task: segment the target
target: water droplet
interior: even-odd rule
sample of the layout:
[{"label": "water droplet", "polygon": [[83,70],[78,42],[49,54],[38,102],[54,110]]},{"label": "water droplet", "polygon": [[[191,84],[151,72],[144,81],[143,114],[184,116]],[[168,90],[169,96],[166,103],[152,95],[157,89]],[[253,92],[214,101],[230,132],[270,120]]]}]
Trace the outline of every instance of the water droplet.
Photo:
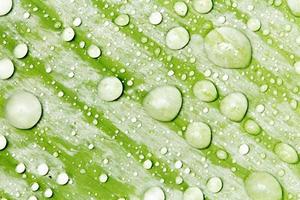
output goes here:
[{"label": "water droplet", "polygon": [[21,174],[25,172],[26,168],[25,164],[24,163],[20,163],[16,166],[15,171],[20,174]]},{"label": "water droplet", "polygon": [[9,78],[13,75],[14,71],[14,65],[12,61],[8,58],[4,58],[0,60],[0,79],[4,80]]},{"label": "water droplet", "polygon": [[115,24],[119,26],[125,26],[129,24],[130,20],[130,19],[129,15],[125,14],[120,14],[122,15],[117,16],[114,21]]},{"label": "water droplet", "polygon": [[298,61],[294,63],[294,68],[296,73],[299,74],[300,74],[300,61]]},{"label": "water droplet", "polygon": [[5,109],[6,114],[6,118],[11,125],[17,128],[22,129],[29,129],[36,125],[40,119],[42,114],[42,107],[40,102],[38,98],[32,94],[28,92],[24,91],[18,91],[11,95],[7,101],[7,103]]},{"label": "water droplet", "polygon": [[31,186],[31,190],[33,191],[37,191],[39,188],[39,184],[36,182],[34,182]]},{"label": "water droplet", "polygon": [[6,137],[1,134],[0,135],[0,151],[5,149],[7,145],[7,142]]},{"label": "water droplet", "polygon": [[19,59],[23,58],[27,55],[28,51],[28,46],[26,44],[22,43],[20,44],[19,44],[14,48],[13,53],[15,57]]},{"label": "water droplet", "polygon": [[99,177],[99,181],[102,183],[104,183],[108,181],[108,177],[107,174],[101,174]]},{"label": "water droplet", "polygon": [[123,91],[123,86],[121,82],[118,78],[114,77],[106,77],[101,80],[98,86],[98,94],[100,98],[101,99],[105,101],[113,101],[117,99],[122,95]]},{"label": "water droplet", "polygon": [[250,198],[257,200],[281,200],[282,198],[282,190],[280,185],[276,179],[273,176],[266,172],[254,172],[248,176],[245,181],[245,188]]},{"label": "water droplet", "polygon": [[143,200],[165,200],[165,195],[163,190],[159,187],[152,187],[148,189],[144,194]]},{"label": "water droplet", "polygon": [[81,18],[77,17],[73,20],[73,24],[75,27],[79,27],[80,26],[82,22]]},{"label": "water droplet", "polygon": [[44,191],[44,197],[49,198],[51,198],[53,196],[53,192],[52,189],[48,188]]},{"label": "water droplet", "polygon": [[144,161],[143,166],[145,169],[151,169],[153,164],[152,165],[152,161],[148,159]]},{"label": "water droplet", "polygon": [[73,39],[75,36],[75,31],[72,29],[74,28],[68,27],[64,29],[62,34],[62,38],[63,40],[68,42],[73,40]]},{"label": "water droplet", "polygon": [[299,0],[287,0],[287,2],[288,6],[292,13],[294,15],[298,17],[300,17],[300,5]]},{"label": "water droplet", "polygon": [[166,43],[167,47],[174,50],[178,50],[184,48],[188,43],[190,39],[189,33],[188,32],[185,28],[181,27],[177,27],[170,29],[166,35]]},{"label": "water droplet", "polygon": [[224,160],[226,160],[228,157],[228,155],[226,151],[222,150],[218,150],[216,153],[216,155],[219,159]]},{"label": "water droplet", "polygon": [[48,173],[49,169],[48,165],[45,163],[40,164],[37,168],[38,174],[42,176],[44,176]]},{"label": "water droplet", "polygon": [[247,133],[254,135],[258,135],[260,133],[261,129],[259,125],[253,120],[252,119],[248,119],[244,124],[244,128]]},{"label": "water droplet", "polygon": [[299,158],[298,157],[297,151],[290,145],[285,143],[279,143],[275,145],[274,151],[279,158],[283,161],[287,163],[292,164],[297,163]]},{"label": "water droplet", "polygon": [[185,138],[188,143],[192,146],[196,148],[201,149],[207,148],[210,144],[212,139],[211,129],[210,128],[206,123],[200,122],[193,122],[188,125],[185,134]]},{"label": "water droplet", "polygon": [[68,183],[69,181],[69,177],[67,173],[63,172],[59,174],[58,175],[56,179],[56,183],[60,185],[64,185]]},{"label": "water droplet", "polygon": [[213,177],[209,179],[207,183],[207,186],[208,190],[214,193],[219,193],[217,192],[221,191],[222,187],[223,187],[223,183],[221,179],[218,177]]},{"label": "water droplet", "polygon": [[204,196],[200,188],[196,187],[188,187],[184,192],[183,196],[183,200],[204,200]]},{"label": "water droplet", "polygon": [[250,149],[248,145],[247,144],[244,144],[240,145],[239,149],[239,153],[242,155],[244,155],[248,154]]},{"label": "water droplet", "polygon": [[178,13],[178,15],[183,17],[187,14],[188,8],[185,2],[179,1],[175,3],[173,7],[174,10],[177,15]]},{"label": "water droplet", "polygon": [[181,108],[182,104],[182,97],[180,92],[176,87],[172,86],[160,86],[150,91],[145,98],[143,102],[143,105],[146,112],[153,118],[160,121],[170,121],[174,119],[178,114]]},{"label": "water droplet", "polygon": [[92,58],[96,58],[100,57],[101,53],[101,51],[99,47],[95,45],[91,44],[93,45],[90,45],[87,51],[87,54]]},{"label": "water droplet", "polygon": [[247,22],[247,26],[250,30],[256,32],[254,31],[258,31],[261,27],[261,23],[259,19],[255,18],[250,18]]},{"label": "water droplet", "polygon": [[196,97],[202,101],[207,102],[211,102],[215,100],[218,96],[218,92],[216,87],[213,82],[212,82],[208,80],[203,80],[196,82],[196,83],[193,87],[193,92]]},{"label": "water droplet", "polygon": [[249,64],[251,60],[252,54],[251,45],[249,40],[244,34],[237,30],[233,28],[225,27],[220,27],[222,28],[217,28],[209,32],[205,38],[205,51],[210,61],[216,65],[224,68],[228,68],[232,69],[237,68],[246,68]]},{"label": "water droplet", "polygon": [[11,0],[0,0],[0,16],[3,16],[9,13],[12,9],[13,5],[13,1]]},{"label": "water droplet", "polygon": [[205,14],[211,11],[213,7],[213,3],[212,0],[193,0],[192,3],[193,8],[199,13],[204,14]]},{"label": "water droplet", "polygon": [[231,120],[236,122],[240,122],[244,117],[247,111],[248,107],[248,102],[247,98],[244,94],[237,92],[233,92],[235,93],[231,93],[223,98],[220,103],[220,110],[222,114]]},{"label": "water droplet", "polygon": [[161,23],[163,18],[162,14],[159,12],[153,12],[149,17],[149,22],[154,25],[157,25]]}]

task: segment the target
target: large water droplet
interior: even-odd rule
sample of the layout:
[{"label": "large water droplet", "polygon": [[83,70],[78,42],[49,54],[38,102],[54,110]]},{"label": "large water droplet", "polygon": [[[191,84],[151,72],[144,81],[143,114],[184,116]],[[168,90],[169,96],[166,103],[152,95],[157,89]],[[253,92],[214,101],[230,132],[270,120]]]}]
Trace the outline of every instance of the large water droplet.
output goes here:
[{"label": "large water droplet", "polygon": [[183,200],[203,200],[204,198],[202,191],[197,187],[190,187],[186,189],[183,195]]},{"label": "large water droplet", "polygon": [[0,0],[0,16],[3,16],[7,14],[11,11],[13,4],[12,0]]},{"label": "large water droplet", "polygon": [[241,93],[237,92],[235,92],[226,96],[221,100],[220,105],[220,110],[222,114],[231,120],[236,122],[240,122],[244,117],[247,111],[248,107],[248,101],[245,95]]},{"label": "large water droplet", "polygon": [[22,129],[29,129],[36,125],[40,119],[42,114],[42,107],[40,102],[38,98],[32,94],[28,92],[24,91],[18,91],[13,94],[8,100],[5,109],[6,114],[6,118],[10,124],[17,128]]},{"label": "large water droplet", "polygon": [[251,60],[252,55],[252,51],[250,42],[248,38],[244,34],[237,30],[233,28],[227,27],[220,27],[222,28],[217,28],[208,33],[205,39],[205,51],[210,61],[219,66],[225,68],[244,68],[248,66]]},{"label": "large water droplet", "polygon": [[114,77],[107,77],[103,79],[102,79],[99,84],[98,87],[98,93],[100,98],[105,101],[113,101],[119,98],[121,95],[123,91],[123,86],[121,82],[118,78]]},{"label": "large water droplet", "polygon": [[166,43],[167,47],[171,49],[178,50],[184,48],[188,43],[190,39],[189,33],[188,32],[185,28],[181,27],[176,27],[169,30],[166,36]]},{"label": "large water droplet", "polygon": [[192,3],[193,8],[199,13],[203,14],[207,13],[211,11],[213,7],[213,3],[212,0],[193,0]]},{"label": "large water droplet", "polygon": [[257,200],[281,200],[282,198],[282,190],[280,185],[276,179],[273,176],[266,172],[253,172],[253,173],[249,175],[245,181],[245,188],[250,198]]},{"label": "large water droplet", "polygon": [[143,102],[143,105],[146,112],[153,118],[160,121],[170,121],[174,119],[178,114],[181,108],[182,104],[182,97],[180,92],[176,87],[172,86],[162,86],[154,89],[148,93]]},{"label": "large water droplet", "polygon": [[218,96],[218,93],[216,87],[213,82],[212,82],[208,80],[202,80],[202,81],[195,82],[197,83],[193,86],[193,91],[194,95],[202,101],[206,102],[210,102],[215,100]]},{"label": "large water droplet", "polygon": [[152,187],[150,188],[145,192],[143,200],[165,200],[165,195],[163,190],[159,187]]},{"label": "large water droplet", "polygon": [[299,158],[298,159],[298,155],[296,151],[293,147],[288,144],[284,143],[279,143],[275,145],[274,151],[279,158],[283,161],[288,163],[291,164],[297,163]]},{"label": "large water droplet", "polygon": [[300,17],[300,0],[287,0],[287,2],[288,6],[292,13],[294,15],[298,17]]},{"label": "large water droplet", "polygon": [[210,145],[212,137],[211,131],[210,127],[206,124],[202,122],[192,122],[194,123],[190,123],[187,127],[187,129],[185,133],[185,138],[188,143],[192,146],[196,148],[202,149],[206,148]]}]

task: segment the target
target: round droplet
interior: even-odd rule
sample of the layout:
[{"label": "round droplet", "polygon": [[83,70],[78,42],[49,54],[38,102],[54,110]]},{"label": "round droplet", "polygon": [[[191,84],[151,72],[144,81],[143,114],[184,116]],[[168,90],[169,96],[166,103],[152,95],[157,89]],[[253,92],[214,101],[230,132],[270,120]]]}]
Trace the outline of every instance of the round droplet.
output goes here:
[{"label": "round droplet", "polygon": [[196,82],[196,83],[193,87],[193,92],[196,97],[202,101],[206,102],[210,102],[214,101],[218,97],[218,93],[216,87],[213,82],[212,82],[208,80],[203,80]]},{"label": "round droplet", "polygon": [[292,13],[294,15],[298,17],[300,17],[300,0],[287,0],[287,2],[288,6]]},{"label": "round droplet", "polygon": [[299,74],[300,74],[300,61],[298,61],[294,63],[294,68],[296,73]]},{"label": "round droplet", "polygon": [[144,161],[143,166],[145,169],[151,169],[153,164],[152,165],[152,161],[148,159]]},{"label": "round droplet", "polygon": [[154,89],[148,93],[143,102],[143,105],[146,112],[153,118],[160,121],[170,121],[174,119],[178,114],[181,108],[182,104],[182,97],[180,92],[176,87],[172,86],[162,86]]},{"label": "round droplet", "polygon": [[62,34],[62,38],[63,40],[68,42],[73,40],[75,36],[75,31],[72,29],[74,28],[68,27],[64,29]]},{"label": "round droplet", "polygon": [[93,45],[90,45],[87,51],[87,54],[92,58],[96,58],[100,57],[101,53],[101,51],[99,47],[95,45],[91,44]]},{"label": "round droplet", "polygon": [[119,98],[123,92],[123,86],[121,82],[118,78],[114,77],[107,77],[103,79],[102,79],[99,84],[98,87],[98,94],[101,99],[105,101],[113,101]]},{"label": "round droplet", "polygon": [[199,13],[204,14],[205,14],[211,11],[213,7],[213,3],[212,0],[193,0],[192,3],[193,8]]},{"label": "round droplet", "polygon": [[250,30],[256,32],[254,31],[258,31],[261,27],[261,23],[259,19],[255,18],[250,18],[247,22],[247,26]]},{"label": "round droplet", "polygon": [[60,185],[64,185],[68,183],[69,179],[68,174],[67,174],[64,172],[63,172],[59,174],[56,179],[56,183]]},{"label": "round droplet", "polygon": [[292,164],[297,163],[299,158],[298,157],[297,151],[290,145],[285,143],[279,143],[275,145],[274,151],[279,158],[283,161],[287,163]]},{"label": "round droplet", "polygon": [[38,174],[42,176],[44,176],[48,173],[49,169],[47,164],[45,163],[40,164],[37,168]]},{"label": "round droplet", "polygon": [[25,172],[26,168],[25,164],[24,163],[20,163],[16,166],[15,171],[20,174],[21,174]]},{"label": "round droplet", "polygon": [[252,119],[248,119],[244,124],[244,128],[247,133],[254,135],[258,135],[260,133],[261,129],[259,125],[253,120]]},{"label": "round droplet", "polygon": [[224,160],[226,160],[228,157],[228,155],[226,151],[222,150],[218,150],[216,153],[216,155],[219,159]]},{"label": "round droplet", "polygon": [[178,14],[178,15],[183,17],[187,14],[188,8],[185,2],[181,1],[179,1],[175,3],[173,8],[174,8],[175,13]]},{"label": "round droplet", "polygon": [[190,187],[186,189],[183,195],[183,200],[204,200],[204,196],[200,188],[196,187]]},{"label": "round droplet", "polygon": [[222,187],[223,187],[223,183],[221,179],[218,177],[213,177],[209,179],[207,183],[207,186],[208,190],[212,192],[213,193],[219,193],[217,192],[221,191]]},{"label": "round droplet", "polygon": [[253,173],[249,175],[245,181],[245,188],[250,198],[257,200],[281,200],[282,198],[282,190],[280,185],[276,179],[271,175],[269,173],[263,172],[253,172]]},{"label": "round droplet", "polygon": [[212,139],[212,136],[210,127],[206,124],[202,122],[193,122],[188,125],[185,134],[185,138],[188,143],[192,146],[196,148],[201,149],[207,148],[210,144]]},{"label": "round droplet", "polygon": [[14,71],[14,65],[12,61],[8,58],[4,58],[0,60],[0,79],[4,80],[9,78],[13,75]]},{"label": "round droplet", "polygon": [[38,200],[36,196],[31,196],[27,199],[30,200]]},{"label": "round droplet", "polygon": [[161,23],[162,19],[163,18],[161,13],[159,12],[153,12],[149,17],[149,22],[154,25],[157,25]]},{"label": "round droplet", "polygon": [[22,43],[23,44],[19,44],[14,48],[13,53],[15,57],[19,59],[23,58],[27,55],[28,51],[28,46],[26,44]]},{"label": "round droplet", "polygon": [[117,16],[114,21],[114,23],[118,25],[119,26],[125,26],[129,24],[130,20],[130,19],[129,15],[125,14],[120,14],[122,15]]},{"label": "round droplet", "polygon": [[178,50],[184,48],[188,43],[190,39],[189,33],[188,32],[185,28],[181,27],[176,27],[169,30],[166,36],[166,43],[167,47],[174,50]]},{"label": "round droplet", "polygon": [[49,198],[51,198],[53,196],[53,192],[52,189],[48,188],[44,191],[44,197]]},{"label": "round droplet", "polygon": [[248,145],[247,144],[244,144],[240,145],[239,149],[239,153],[242,155],[244,155],[248,154],[250,149]]},{"label": "round droplet", "polygon": [[73,20],[73,25],[77,27],[79,27],[80,26],[82,22],[81,18],[77,17]]},{"label": "round droplet", "polygon": [[165,195],[163,190],[159,187],[152,187],[148,189],[144,194],[144,196],[143,200],[165,200]]},{"label": "round droplet", "polygon": [[3,16],[9,13],[11,10],[13,6],[13,1],[11,0],[0,0],[0,16]]},{"label": "round droplet", "polygon": [[1,134],[0,135],[0,151],[5,149],[7,145],[7,142],[6,137]]},{"label": "round droplet", "polygon": [[28,92],[24,91],[17,91],[11,96],[9,98],[6,105],[5,110],[6,114],[6,118],[11,125],[17,128],[22,129],[29,129],[36,125],[40,119],[42,115],[42,107],[40,102],[38,98],[32,94]]},{"label": "round droplet", "polygon": [[220,27],[222,28],[217,28],[209,32],[205,38],[205,51],[210,61],[216,65],[224,68],[228,68],[232,69],[237,68],[246,68],[250,63],[252,55],[252,51],[250,42],[248,38],[244,34],[237,30],[233,28],[227,27]]},{"label": "round droplet", "polygon": [[220,109],[221,113],[229,119],[236,122],[240,122],[244,117],[247,111],[248,107],[248,101],[245,95],[241,93],[237,92],[235,92],[226,96],[221,100],[220,105]]},{"label": "round droplet", "polygon": [[106,183],[108,179],[108,178],[107,174],[101,174],[99,177],[99,181],[102,183]]}]

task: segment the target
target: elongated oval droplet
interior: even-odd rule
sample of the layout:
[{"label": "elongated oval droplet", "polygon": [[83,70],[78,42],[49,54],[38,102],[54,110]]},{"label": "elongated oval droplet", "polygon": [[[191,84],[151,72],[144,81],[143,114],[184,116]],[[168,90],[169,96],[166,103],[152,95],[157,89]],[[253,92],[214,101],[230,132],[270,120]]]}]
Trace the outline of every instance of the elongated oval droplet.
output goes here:
[{"label": "elongated oval droplet", "polygon": [[148,189],[144,194],[144,196],[143,200],[165,200],[165,195],[163,190],[159,187],[152,187]]},{"label": "elongated oval droplet", "polygon": [[6,148],[7,144],[7,140],[5,136],[1,134],[0,135],[0,151],[4,150]]},{"label": "elongated oval droplet", "polygon": [[235,92],[226,96],[221,100],[220,105],[220,109],[221,113],[229,119],[236,122],[240,122],[244,117],[247,111],[248,107],[248,101],[245,95],[241,93],[237,92]]},{"label": "elongated oval droplet", "polygon": [[75,36],[75,31],[72,29],[74,28],[68,27],[64,29],[62,33],[62,39],[67,42],[69,42],[73,40]]},{"label": "elongated oval droplet", "polygon": [[98,87],[98,93],[100,98],[105,101],[113,101],[119,98],[123,92],[123,86],[121,82],[118,78],[114,77],[107,77],[103,79],[102,79],[99,84]]},{"label": "elongated oval droplet", "polygon": [[188,32],[185,28],[181,27],[177,27],[170,29],[166,35],[166,43],[167,47],[174,50],[178,50],[184,48],[188,43],[190,39],[189,33]]},{"label": "elongated oval droplet", "polygon": [[14,71],[14,65],[12,61],[8,58],[4,58],[0,60],[0,79],[4,80],[9,78],[13,75]]},{"label": "elongated oval droplet", "polygon": [[220,27],[222,28],[217,28],[209,32],[205,38],[204,43],[205,51],[210,61],[216,65],[220,67],[233,69],[236,68],[246,68],[250,63],[252,55],[252,51],[250,42],[248,38],[244,34],[237,30],[233,28],[227,27]]},{"label": "elongated oval droplet", "polygon": [[40,119],[42,114],[42,107],[40,102],[38,98],[34,95],[28,92],[24,91],[17,91],[11,96],[10,96],[8,100],[5,108],[6,118],[11,125],[17,128],[22,129],[29,129],[36,125]]},{"label": "elongated oval droplet", "polygon": [[208,80],[203,80],[196,82],[196,83],[193,87],[193,92],[196,97],[202,101],[206,102],[210,102],[215,100],[218,96],[218,93],[216,87],[213,82],[212,82]]},{"label": "elongated oval droplet", "polygon": [[186,189],[183,195],[183,200],[203,200],[204,198],[204,196],[200,188],[196,187],[190,187]]},{"label": "elongated oval droplet", "polygon": [[210,145],[212,137],[211,130],[209,126],[205,123],[201,122],[193,122],[188,125],[185,134],[185,138],[188,143],[192,146],[199,149],[203,149],[208,147]]},{"label": "elongated oval droplet", "polygon": [[174,119],[178,114],[181,108],[182,104],[182,96],[180,92],[176,87],[172,86],[162,86],[154,89],[147,94],[143,102],[143,105],[146,112],[153,118],[160,121],[170,121]]},{"label": "elongated oval droplet", "polygon": [[266,172],[254,172],[248,176],[245,181],[245,188],[249,197],[253,199],[254,200],[281,200],[282,198],[282,190],[280,185],[276,179],[273,176]]},{"label": "elongated oval droplet", "polygon": [[211,11],[213,7],[213,3],[212,0],[193,0],[192,3],[193,8],[199,13],[201,14],[205,14]]},{"label": "elongated oval droplet", "polygon": [[19,59],[23,58],[27,55],[28,51],[28,46],[24,43],[20,43],[22,44],[18,44],[14,49],[13,52],[15,57]]},{"label": "elongated oval droplet", "polygon": [[279,143],[275,145],[274,151],[279,158],[283,161],[287,163],[292,164],[297,163],[299,158],[298,157],[297,151],[290,145],[285,143]]},{"label": "elongated oval droplet", "polygon": [[248,119],[244,124],[244,128],[246,132],[252,135],[258,135],[260,133],[261,129],[259,125],[253,120],[252,119]]},{"label": "elongated oval droplet", "polygon": [[292,13],[294,15],[298,17],[300,17],[300,0],[287,0],[287,2],[288,6]]},{"label": "elongated oval droplet", "polygon": [[188,8],[185,2],[181,1],[179,1],[175,3],[173,8],[174,8],[175,13],[180,16],[184,17],[187,13],[188,12]]},{"label": "elongated oval droplet", "polygon": [[0,16],[3,16],[9,13],[11,10],[13,6],[13,1],[11,0],[0,0]]}]

